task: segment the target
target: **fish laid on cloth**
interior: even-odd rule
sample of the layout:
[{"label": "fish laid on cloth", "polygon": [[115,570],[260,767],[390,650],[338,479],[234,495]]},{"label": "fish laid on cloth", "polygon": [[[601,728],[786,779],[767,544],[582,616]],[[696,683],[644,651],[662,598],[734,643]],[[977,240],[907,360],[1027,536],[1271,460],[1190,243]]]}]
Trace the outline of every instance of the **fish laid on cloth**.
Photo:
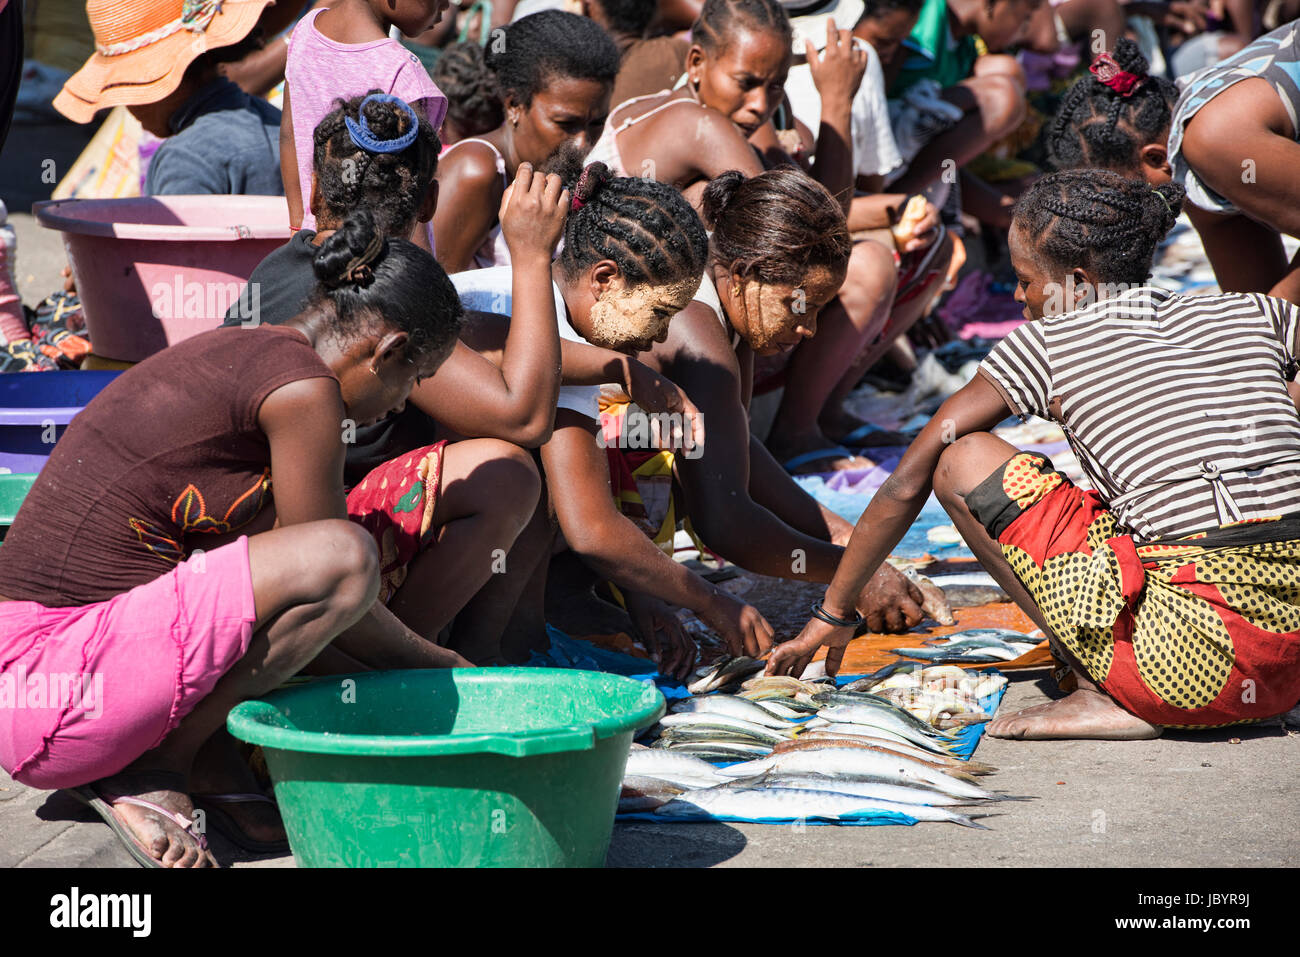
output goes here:
[{"label": "fish laid on cloth", "polygon": [[991,774],[997,769],[982,762],[936,754],[896,742],[878,738],[832,734],[814,731],[774,746],[772,753],[779,754],[797,750],[815,750],[830,747],[849,747],[880,751],[885,753],[908,757],[939,770],[951,768],[973,775]]},{"label": "fish laid on cloth", "polygon": [[955,797],[921,785],[901,785],[862,779],[846,779],[817,774],[787,774],[771,772],[766,774],[734,780],[723,786],[729,788],[752,789],[764,787],[825,791],[840,793],[903,804],[918,804],[930,806],[957,806],[981,803],[976,799]]},{"label": "fish laid on cloth", "polygon": [[650,811],[672,800],[679,795],[690,789],[655,778],[635,775],[624,776],[618,807],[618,813],[629,813],[639,811]]},{"label": "fish laid on cloth", "polygon": [[942,808],[877,800],[839,793],[798,789],[763,788],[746,790],[723,788],[687,792],[654,811],[656,816],[693,820],[732,819],[759,821],[788,821],[809,820],[846,821],[879,815],[883,811],[916,821],[947,821],[969,827],[984,828],[969,818]]},{"label": "fish laid on cloth", "polygon": [[632,751],[629,755],[625,771],[625,780],[629,777],[639,777],[652,778],[688,789],[705,788],[727,780],[713,765],[699,758],[677,752],[650,748]]},{"label": "fish laid on cloth", "polygon": [[788,752],[719,769],[724,776],[734,778],[771,772],[812,773],[838,778],[862,778],[903,785],[920,782],[951,796],[990,799],[996,796],[973,783],[967,774],[961,776],[931,767],[909,759],[861,749],[847,748],[828,748],[817,750]]},{"label": "fish laid on cloth", "polygon": [[791,731],[796,727],[788,720],[781,718],[767,708],[751,700],[727,694],[712,694],[710,695],[683,699],[674,703],[670,710],[676,714],[687,713],[724,715],[776,730]]},{"label": "fish laid on cloth", "polygon": [[683,731],[694,732],[717,731],[729,736],[739,736],[772,745],[795,736],[798,726],[788,726],[784,729],[778,730],[725,714],[705,712],[683,712],[663,716],[659,724],[665,733]]}]

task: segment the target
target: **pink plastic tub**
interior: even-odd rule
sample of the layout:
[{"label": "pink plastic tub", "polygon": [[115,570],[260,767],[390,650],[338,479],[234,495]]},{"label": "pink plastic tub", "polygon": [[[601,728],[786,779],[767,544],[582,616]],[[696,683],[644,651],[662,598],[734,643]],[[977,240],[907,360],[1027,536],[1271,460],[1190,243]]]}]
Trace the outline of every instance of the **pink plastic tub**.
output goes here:
[{"label": "pink plastic tub", "polygon": [[[33,211],[41,225],[61,231],[82,303],[95,355],[134,363],[172,344],[219,326],[257,263],[289,238],[287,203],[282,197],[224,196],[173,196],[36,202]],[[249,296],[240,303],[252,314],[259,297]]]}]

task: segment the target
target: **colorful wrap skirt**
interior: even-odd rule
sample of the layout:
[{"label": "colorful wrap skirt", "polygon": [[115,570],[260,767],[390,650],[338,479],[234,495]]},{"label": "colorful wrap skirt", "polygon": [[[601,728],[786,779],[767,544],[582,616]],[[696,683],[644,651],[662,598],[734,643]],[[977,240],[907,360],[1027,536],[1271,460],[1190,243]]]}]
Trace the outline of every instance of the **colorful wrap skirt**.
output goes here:
[{"label": "colorful wrap skirt", "polygon": [[432,543],[435,531],[432,521],[441,486],[442,461],[446,440],[401,455],[375,468],[347,496],[348,517],[368,531],[375,541],[379,551],[381,582],[379,597],[386,604],[405,581],[409,563]]},{"label": "colorful wrap skirt", "polygon": [[1005,559],[1043,613],[1054,637],[1096,684],[1125,709],[1151,723],[1171,727],[1213,727],[1267,718],[1287,711],[1300,701],[1300,515],[1243,522],[1179,538],[1139,544],[1122,532],[1096,491],[1079,490],[1042,455],[1019,452],[965,498],[973,515],[999,544]]}]

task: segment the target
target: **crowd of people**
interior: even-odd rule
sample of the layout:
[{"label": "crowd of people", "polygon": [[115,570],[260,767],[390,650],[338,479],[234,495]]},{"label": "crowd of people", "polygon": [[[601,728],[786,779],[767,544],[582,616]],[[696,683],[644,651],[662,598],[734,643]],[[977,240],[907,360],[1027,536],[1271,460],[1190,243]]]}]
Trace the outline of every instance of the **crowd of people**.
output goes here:
[{"label": "crowd of people", "polygon": [[[200,806],[247,848],[282,846],[279,818],[223,729],[229,708],[296,675],[520,663],[545,647],[547,570],[563,551],[619,606],[663,675],[687,676],[699,651],[679,612],[686,609],[737,654],[770,655],[768,672],[797,674],[823,648],[832,674],[856,633],[906,631],[923,621],[923,594],[886,561],[933,490],[981,563],[1045,633],[1069,675],[1066,698],[991,723],[995,736],[1129,738],[1272,717],[1300,700],[1300,266],[1286,260],[1282,237],[1300,235],[1300,30],[1285,3],[1061,0],[498,0],[490,5],[424,0],[154,2],[87,3],[97,51],[54,102],[79,123],[121,104],[161,141],[143,184],[147,193],[283,193],[293,237],[252,272],[258,306],[233,305],[223,326],[163,350],[119,375],[77,418],[54,449],[0,548],[0,672],[103,674],[104,714],[91,722],[86,702],[0,712],[0,766],[25,785],[71,789],[98,810],[140,862],[172,867],[216,864],[192,817]],[[912,370],[918,346],[945,336],[934,307],[973,254],[1007,263],[1025,319],[930,420],[855,526],[815,500],[793,475],[870,467],[872,447],[900,440],[852,414],[844,401],[871,369]],[[672,557],[679,527],[707,554],[762,575],[828,585],[800,635],[777,635],[759,610]],[[1184,209],[1201,235],[1222,292],[1181,296],[1148,284],[1157,248]],[[1059,422],[1093,487],[1088,490],[990,432],[1009,415]],[[757,426],[752,399],[778,392],[770,425]],[[283,78],[283,114],[260,98]]]}]

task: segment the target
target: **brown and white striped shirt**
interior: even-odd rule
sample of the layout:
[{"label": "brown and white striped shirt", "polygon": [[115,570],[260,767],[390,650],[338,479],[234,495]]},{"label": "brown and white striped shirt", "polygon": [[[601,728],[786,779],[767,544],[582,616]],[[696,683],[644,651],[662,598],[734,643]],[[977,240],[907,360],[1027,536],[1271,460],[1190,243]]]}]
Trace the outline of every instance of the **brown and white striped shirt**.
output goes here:
[{"label": "brown and white striped shirt", "polygon": [[[1080,464],[1119,521],[1138,541],[1181,536],[1237,521],[1300,512],[1300,416],[1287,390],[1300,354],[1300,310],[1292,303],[1258,294],[1182,296],[1151,286],[1121,293],[1080,310],[1023,325],[1000,342],[981,365],[980,373],[997,386],[1016,413],[1054,418],[1061,423]],[[1051,414],[1055,398],[1059,415]]]}]

